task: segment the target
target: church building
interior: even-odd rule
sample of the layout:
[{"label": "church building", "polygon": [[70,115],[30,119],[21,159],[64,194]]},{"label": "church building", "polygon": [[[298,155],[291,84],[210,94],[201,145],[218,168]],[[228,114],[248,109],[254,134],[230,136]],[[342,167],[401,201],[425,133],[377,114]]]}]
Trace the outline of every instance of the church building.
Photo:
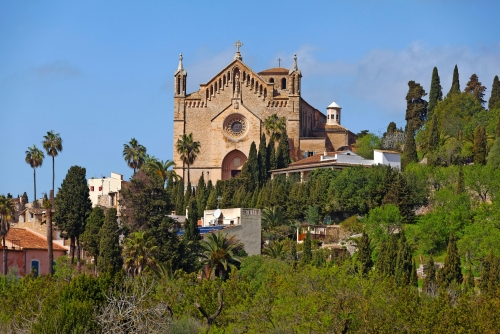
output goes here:
[{"label": "church building", "polygon": [[302,74],[298,67],[296,54],[291,70],[279,67],[256,72],[244,63],[240,50],[242,44],[238,41],[235,45],[237,49],[233,60],[206,83],[201,83],[199,90],[188,94],[186,90],[187,74],[182,62],[182,54],[180,55],[178,68],[175,72],[174,97],[174,152],[175,171],[187,181],[187,166],[184,165],[176,148],[177,141],[184,134],[188,135],[192,132],[193,140],[200,142],[200,151],[190,169],[190,181],[194,186],[203,173],[206,181],[226,180],[238,175],[247,158],[252,141],[259,145],[261,134],[265,133],[264,120],[274,114],[286,120],[286,130],[289,138],[290,156],[294,162],[306,157],[327,152],[341,151],[350,147],[355,141],[355,135],[341,124],[341,107],[334,102],[326,108],[326,115],[306,102],[301,95],[301,86]]}]

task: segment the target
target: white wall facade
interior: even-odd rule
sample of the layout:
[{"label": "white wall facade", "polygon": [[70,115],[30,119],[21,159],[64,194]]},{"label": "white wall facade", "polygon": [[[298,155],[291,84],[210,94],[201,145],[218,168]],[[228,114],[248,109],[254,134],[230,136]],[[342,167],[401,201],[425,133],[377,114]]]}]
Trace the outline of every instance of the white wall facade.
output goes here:
[{"label": "white wall facade", "polygon": [[89,192],[89,196],[91,200],[93,208],[99,204],[99,196],[103,195],[107,195],[111,193],[116,193],[121,190],[121,187],[123,179],[123,175],[116,173],[112,172],[110,177],[92,178],[88,180]]}]

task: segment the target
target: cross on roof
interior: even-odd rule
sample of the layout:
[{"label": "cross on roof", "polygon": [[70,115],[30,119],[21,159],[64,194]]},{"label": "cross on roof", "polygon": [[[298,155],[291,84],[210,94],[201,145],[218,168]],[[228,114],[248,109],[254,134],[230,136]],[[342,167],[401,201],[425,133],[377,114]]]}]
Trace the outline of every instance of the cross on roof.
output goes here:
[{"label": "cross on roof", "polygon": [[278,58],[279,66],[280,68],[280,64],[281,58]]},{"label": "cross on roof", "polygon": [[240,52],[240,50],[239,50],[242,45],[243,47],[243,45],[239,40],[233,45],[236,46],[237,50],[237,52]]}]

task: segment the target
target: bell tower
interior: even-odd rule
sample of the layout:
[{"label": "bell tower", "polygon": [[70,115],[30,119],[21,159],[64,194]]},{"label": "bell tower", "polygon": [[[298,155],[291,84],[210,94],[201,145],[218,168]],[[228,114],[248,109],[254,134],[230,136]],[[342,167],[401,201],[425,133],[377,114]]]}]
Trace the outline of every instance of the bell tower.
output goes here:
[{"label": "bell tower", "polygon": [[174,86],[175,88],[174,93],[174,97],[185,97],[186,95],[186,86],[187,72],[184,70],[182,61],[183,59],[182,52],[179,57],[179,63],[178,68],[174,74],[175,79]]}]

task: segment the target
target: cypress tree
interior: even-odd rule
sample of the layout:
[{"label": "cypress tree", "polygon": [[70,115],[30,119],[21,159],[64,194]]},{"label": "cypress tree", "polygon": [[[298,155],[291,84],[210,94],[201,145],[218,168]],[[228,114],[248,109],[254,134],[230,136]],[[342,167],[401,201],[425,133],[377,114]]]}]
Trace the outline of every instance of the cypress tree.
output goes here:
[{"label": "cypress tree", "polygon": [[184,182],[182,178],[176,182],[175,189],[175,208],[177,215],[184,215],[183,210],[184,212],[183,206],[184,208]]},{"label": "cypress tree", "polygon": [[499,138],[500,138],[500,113],[499,116],[496,128],[496,137]]},{"label": "cypress tree", "polygon": [[474,144],[473,149],[474,159],[474,163],[482,165],[486,165],[487,147],[487,137],[485,127],[481,126],[477,126],[474,132]]},{"label": "cypress tree", "polygon": [[463,165],[461,163],[459,166],[459,172],[457,182],[457,188],[456,192],[457,194],[461,194],[465,192],[464,181],[463,169]]},{"label": "cypress tree", "polygon": [[277,162],[275,149],[275,145],[273,140],[270,140],[270,141],[267,148],[267,152],[269,159],[269,170],[277,169]]},{"label": "cypress tree", "polygon": [[451,232],[450,234],[444,266],[439,272],[438,278],[440,286],[448,286],[454,281],[459,284],[463,283],[462,282],[463,278],[461,271],[461,265],[460,258],[457,247],[455,238]]},{"label": "cypress tree", "polygon": [[397,284],[401,286],[405,285],[409,285],[411,279],[413,267],[411,250],[409,245],[407,242],[404,232],[401,232],[399,239],[395,270],[395,280]]},{"label": "cypress tree", "polygon": [[206,203],[208,196],[206,193],[207,191],[203,173],[202,174],[198,182],[197,189],[196,199],[197,203],[197,208],[198,212],[197,213],[198,217],[203,217],[204,211],[206,207]]},{"label": "cypress tree", "polygon": [[290,151],[287,133],[285,128],[285,130],[281,134],[278,147],[276,156],[277,162],[277,167],[280,168],[287,168],[291,161],[290,156]]},{"label": "cypress tree", "polygon": [[297,251],[296,244],[295,240],[292,240],[291,243],[291,257],[293,262],[297,261]]},{"label": "cypress tree", "polygon": [[192,194],[192,187],[189,183],[187,186],[187,188],[184,194],[183,204],[182,211],[181,215],[185,215],[186,209],[188,207],[191,200]]},{"label": "cypress tree", "polygon": [[457,65],[456,64],[454,69],[452,83],[449,93],[447,95],[447,97],[449,97],[454,94],[458,94],[462,91],[460,89],[459,78],[459,74]]},{"label": "cypress tree", "polygon": [[309,231],[308,230],[306,236],[304,240],[304,245],[302,257],[301,261],[305,264],[309,264],[312,260],[312,239],[311,235]]},{"label": "cypress tree", "polygon": [[[490,98],[488,102],[488,107],[490,110],[496,108],[500,107],[500,82],[497,74],[494,78]],[[499,136],[498,132],[496,136]],[[499,125],[500,123],[500,118],[499,120]]]},{"label": "cypress tree", "polygon": [[406,167],[406,166],[413,162],[418,162],[418,160],[415,140],[414,135],[415,137],[415,131],[411,122],[408,122],[406,128],[406,138],[402,156],[401,166],[403,171]]},{"label": "cypress tree", "polygon": [[412,266],[412,270],[410,280],[410,286],[417,287],[418,289],[418,280],[416,264],[415,260],[413,260]]},{"label": "cypress tree", "polygon": [[97,264],[99,272],[114,274],[120,271],[123,264],[121,253],[121,248],[119,242],[120,229],[117,220],[117,212],[115,208],[112,208],[107,211],[104,222],[99,232],[99,237],[100,241],[99,246],[99,254]]},{"label": "cypress tree", "polygon": [[388,126],[387,129],[386,134],[393,134],[397,129],[396,123],[391,121]]},{"label": "cypress tree", "polygon": [[442,88],[440,84],[440,78],[438,72],[437,67],[434,67],[432,75],[430,92],[429,94],[428,115],[429,120],[433,115],[433,111],[438,102],[441,101],[443,97]]},{"label": "cypress tree", "polygon": [[78,247],[77,256],[78,261],[80,258],[80,235],[84,232],[86,221],[92,210],[92,204],[89,195],[89,189],[86,178],[86,169],[78,166],[72,166],[69,170],[62,184],[54,201],[55,209],[53,219],[65,237],[69,237],[71,241],[71,254],[72,262],[74,259],[75,247]]},{"label": "cypress tree", "polygon": [[188,206],[188,219],[186,219],[184,228],[183,241],[187,242],[191,241],[196,242],[200,239],[200,234],[198,226],[198,217],[197,200],[192,199]]},{"label": "cypress tree", "polygon": [[470,264],[466,280],[465,281],[465,290],[468,291],[473,291],[475,286],[474,276],[472,268],[472,264]]},{"label": "cypress tree", "polygon": [[365,277],[373,266],[372,253],[369,236],[364,232],[357,245],[358,249],[358,253],[357,258],[360,266],[360,270]]},{"label": "cypress tree", "polygon": [[259,187],[262,187],[265,182],[268,178],[269,163],[266,144],[266,137],[264,133],[263,132],[260,139],[258,155],[259,177]]},{"label": "cypress tree", "polygon": [[27,193],[25,191],[22,196],[24,203],[28,203],[29,202]]},{"label": "cypress tree", "polygon": [[477,74],[473,74],[470,78],[470,79],[464,91],[474,96],[482,106],[486,101],[482,98],[484,98],[484,92],[487,88],[484,86],[482,86],[481,82],[479,82]]},{"label": "cypress tree", "polygon": [[430,123],[430,131],[428,141],[428,148],[427,146],[428,152],[427,158],[428,160],[428,164],[432,166],[436,166],[438,163],[436,156],[436,152],[439,147],[440,137],[438,125],[438,119],[436,115],[433,115]]},{"label": "cypress tree", "polygon": [[431,255],[425,267],[425,272],[424,270],[425,278],[424,276],[422,291],[427,294],[430,295],[435,295],[437,291],[437,286],[436,269],[434,261],[432,257]]},{"label": "cypress tree", "polygon": [[207,200],[207,205],[206,203],[207,210],[217,209],[217,198],[218,196],[217,191],[215,187],[212,187],[212,189]]},{"label": "cypress tree", "polygon": [[105,214],[101,207],[97,206],[92,211],[89,217],[87,218],[85,230],[81,237],[82,241],[82,245],[86,252],[91,255],[94,259],[94,270],[98,269],[96,267],[99,254],[99,247],[100,241],[99,236],[99,232],[101,228],[104,223],[105,218]]},{"label": "cypress tree", "polygon": [[252,190],[258,187],[259,183],[259,175],[260,171],[258,163],[258,156],[255,142],[252,142],[250,148],[248,159],[246,163],[248,166],[248,171],[251,182],[251,187],[250,189]]}]

